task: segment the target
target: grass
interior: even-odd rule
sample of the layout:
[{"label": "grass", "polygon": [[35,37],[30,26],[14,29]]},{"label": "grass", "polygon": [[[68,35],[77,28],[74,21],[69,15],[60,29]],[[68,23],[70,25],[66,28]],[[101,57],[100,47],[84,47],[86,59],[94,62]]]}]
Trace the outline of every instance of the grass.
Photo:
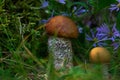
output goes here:
[{"label": "grass", "polygon": [[[34,1],[30,0],[21,0],[16,1],[8,0],[0,0],[0,80],[103,80],[103,75],[101,71],[101,65],[96,64],[92,65],[89,61],[89,51],[92,47],[88,46],[90,47],[84,45],[85,42],[80,40],[81,34],[78,39],[74,39],[72,40],[74,52],[74,62],[75,66],[66,73],[65,71],[58,72],[54,70],[51,59],[49,59],[49,54],[47,51],[47,42],[48,36],[45,32],[44,23],[43,25],[40,21],[44,19],[48,19],[51,15],[52,14],[48,11],[51,11],[51,7],[47,12],[47,9],[40,9],[42,10],[36,9],[31,9],[32,6],[38,7],[42,4],[42,0],[38,0]],[[120,70],[120,63],[119,65],[120,58],[120,54],[112,54],[112,60],[111,60],[109,68],[109,74],[110,72],[112,79],[110,80],[119,80]],[[65,10],[63,8],[63,10],[59,9],[62,11],[56,11],[56,15],[61,14],[59,13]],[[57,3],[55,6],[58,5],[59,8],[60,4]],[[118,52],[116,53],[119,53],[119,49]],[[75,19],[75,17],[72,18]],[[111,52],[112,53],[112,49]]]}]

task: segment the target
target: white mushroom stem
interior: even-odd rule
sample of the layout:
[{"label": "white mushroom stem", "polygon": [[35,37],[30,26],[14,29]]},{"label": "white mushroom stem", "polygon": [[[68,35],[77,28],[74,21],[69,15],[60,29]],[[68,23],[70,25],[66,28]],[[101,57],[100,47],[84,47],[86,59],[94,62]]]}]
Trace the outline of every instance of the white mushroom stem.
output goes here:
[{"label": "white mushroom stem", "polygon": [[58,37],[50,36],[48,40],[48,49],[50,54],[52,54],[53,58],[54,62],[53,60],[54,66],[54,68],[57,70],[59,70],[63,68],[71,68],[73,65],[72,60],[73,56],[73,52],[71,42],[69,39],[63,38]]},{"label": "white mushroom stem", "polygon": [[108,69],[108,65],[106,64],[102,64],[102,68],[103,76],[105,80],[109,80],[110,75],[109,74]]}]

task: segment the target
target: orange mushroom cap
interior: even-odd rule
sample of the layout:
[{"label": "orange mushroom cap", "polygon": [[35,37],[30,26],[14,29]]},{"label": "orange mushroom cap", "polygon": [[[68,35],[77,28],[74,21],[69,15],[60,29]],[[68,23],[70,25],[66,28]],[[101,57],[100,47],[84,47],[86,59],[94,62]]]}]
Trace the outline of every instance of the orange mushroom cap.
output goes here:
[{"label": "orange mushroom cap", "polygon": [[79,33],[76,25],[72,20],[67,17],[63,16],[56,16],[52,18],[46,23],[45,28],[46,28],[46,32],[50,35],[55,35],[60,37],[73,38],[77,38],[78,37],[78,33]]},{"label": "orange mushroom cap", "polygon": [[109,52],[106,48],[100,47],[97,47],[93,48],[90,52],[90,58],[91,62],[98,63],[106,63],[110,62],[110,60],[111,56]]}]

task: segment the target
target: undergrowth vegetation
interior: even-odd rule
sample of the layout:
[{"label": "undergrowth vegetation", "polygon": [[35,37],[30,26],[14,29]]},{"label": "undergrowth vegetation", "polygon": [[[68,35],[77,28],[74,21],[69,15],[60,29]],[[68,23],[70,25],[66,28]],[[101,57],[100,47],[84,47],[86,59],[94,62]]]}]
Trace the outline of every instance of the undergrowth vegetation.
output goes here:
[{"label": "undergrowth vegetation", "polygon": [[[94,47],[100,46],[104,47],[110,51],[111,57],[111,61],[110,61],[108,69],[110,80],[119,80],[120,76],[120,21],[120,0],[0,0],[0,80],[104,80],[103,77],[103,72],[101,72],[102,67],[101,64],[94,64],[90,62],[89,58],[89,54],[90,50]],[[71,69],[67,71],[67,75],[65,71],[58,72],[54,69],[52,63],[52,59],[49,58],[48,48],[47,46],[48,36],[45,31],[45,23],[51,18],[57,15],[62,15],[67,16],[73,20],[76,24],[79,30],[79,37],[76,39],[71,39],[74,53],[74,56],[73,61],[74,65]]]}]

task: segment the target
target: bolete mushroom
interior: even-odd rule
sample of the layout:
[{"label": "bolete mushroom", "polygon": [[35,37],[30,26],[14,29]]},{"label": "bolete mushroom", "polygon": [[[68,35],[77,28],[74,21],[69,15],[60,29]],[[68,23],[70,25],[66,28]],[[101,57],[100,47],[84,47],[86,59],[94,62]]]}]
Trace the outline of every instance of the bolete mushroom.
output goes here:
[{"label": "bolete mushroom", "polygon": [[90,61],[94,63],[100,63],[102,66],[102,71],[105,79],[108,79],[109,77],[108,68],[108,64],[110,61],[111,57],[110,53],[106,48],[102,47],[97,47],[93,48],[90,52]]},{"label": "bolete mushroom", "polygon": [[46,31],[49,36],[48,43],[48,49],[49,53],[53,55],[54,63],[53,61],[54,65],[54,68],[57,70],[59,70],[63,68],[71,68],[73,65],[72,60],[73,56],[73,52],[71,43],[70,38],[77,38],[78,36],[78,29],[75,23],[69,18],[65,16],[56,16],[52,18],[46,23],[45,27]]}]

